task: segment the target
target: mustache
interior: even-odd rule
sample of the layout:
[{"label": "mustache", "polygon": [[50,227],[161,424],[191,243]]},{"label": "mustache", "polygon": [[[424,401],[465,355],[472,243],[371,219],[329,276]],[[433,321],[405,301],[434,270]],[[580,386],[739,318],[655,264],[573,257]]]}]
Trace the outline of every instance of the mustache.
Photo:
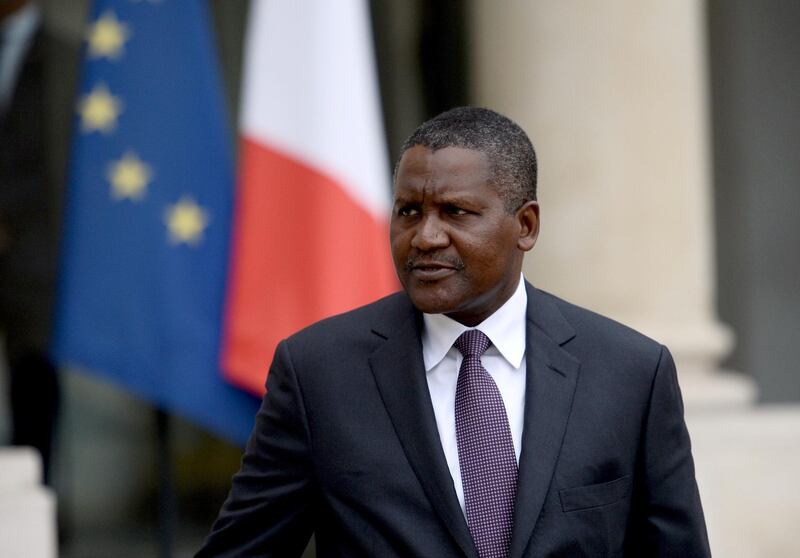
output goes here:
[{"label": "mustache", "polygon": [[435,266],[439,265],[453,268],[457,270],[462,270],[465,266],[463,262],[460,258],[439,254],[419,254],[415,255],[409,256],[404,266],[406,271],[410,271],[418,267]]}]

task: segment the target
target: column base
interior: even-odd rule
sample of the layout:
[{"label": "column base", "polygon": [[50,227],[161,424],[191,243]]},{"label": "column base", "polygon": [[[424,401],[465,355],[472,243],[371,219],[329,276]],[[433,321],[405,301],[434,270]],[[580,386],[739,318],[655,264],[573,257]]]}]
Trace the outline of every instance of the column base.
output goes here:
[{"label": "column base", "polygon": [[723,412],[688,412],[686,418],[692,442],[698,484],[704,508],[713,555],[731,558],[756,558],[766,556],[800,556],[800,540],[797,536],[797,519],[800,515],[800,477],[797,473],[800,468],[800,405],[760,405],[749,408]]}]

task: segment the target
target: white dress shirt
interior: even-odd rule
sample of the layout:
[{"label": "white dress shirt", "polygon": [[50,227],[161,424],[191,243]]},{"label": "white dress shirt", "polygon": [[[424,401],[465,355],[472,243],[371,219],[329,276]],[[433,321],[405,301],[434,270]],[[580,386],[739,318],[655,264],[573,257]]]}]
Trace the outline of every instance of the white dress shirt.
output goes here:
[{"label": "white dress shirt", "polygon": [[524,416],[526,373],[525,365],[527,296],[522,275],[518,287],[510,299],[494,313],[474,328],[469,328],[441,314],[423,314],[424,328],[422,335],[422,348],[427,380],[441,442],[462,511],[465,507],[455,430],[455,395],[458,375],[463,356],[453,345],[457,338],[467,329],[478,329],[488,336],[492,343],[482,357],[481,362],[495,382],[501,394],[508,418],[516,457],[519,463]]}]

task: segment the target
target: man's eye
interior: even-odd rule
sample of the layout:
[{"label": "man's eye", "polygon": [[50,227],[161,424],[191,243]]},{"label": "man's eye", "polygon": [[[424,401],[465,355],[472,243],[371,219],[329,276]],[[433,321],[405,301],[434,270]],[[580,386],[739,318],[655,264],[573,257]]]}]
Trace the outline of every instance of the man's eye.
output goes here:
[{"label": "man's eye", "polygon": [[448,214],[457,216],[466,215],[470,212],[462,208],[455,206],[448,206],[444,208],[446,209],[445,210]]},{"label": "man's eye", "polygon": [[419,212],[417,208],[412,206],[403,206],[398,211],[398,216],[416,216]]}]

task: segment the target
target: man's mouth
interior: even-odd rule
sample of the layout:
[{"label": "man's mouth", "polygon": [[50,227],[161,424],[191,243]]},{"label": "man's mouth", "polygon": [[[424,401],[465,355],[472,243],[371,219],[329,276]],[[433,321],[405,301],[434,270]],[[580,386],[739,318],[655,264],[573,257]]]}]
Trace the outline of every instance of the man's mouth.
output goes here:
[{"label": "man's mouth", "polygon": [[457,273],[464,266],[455,262],[431,261],[418,260],[414,261],[410,261],[406,267],[412,276],[423,281],[436,281]]}]

